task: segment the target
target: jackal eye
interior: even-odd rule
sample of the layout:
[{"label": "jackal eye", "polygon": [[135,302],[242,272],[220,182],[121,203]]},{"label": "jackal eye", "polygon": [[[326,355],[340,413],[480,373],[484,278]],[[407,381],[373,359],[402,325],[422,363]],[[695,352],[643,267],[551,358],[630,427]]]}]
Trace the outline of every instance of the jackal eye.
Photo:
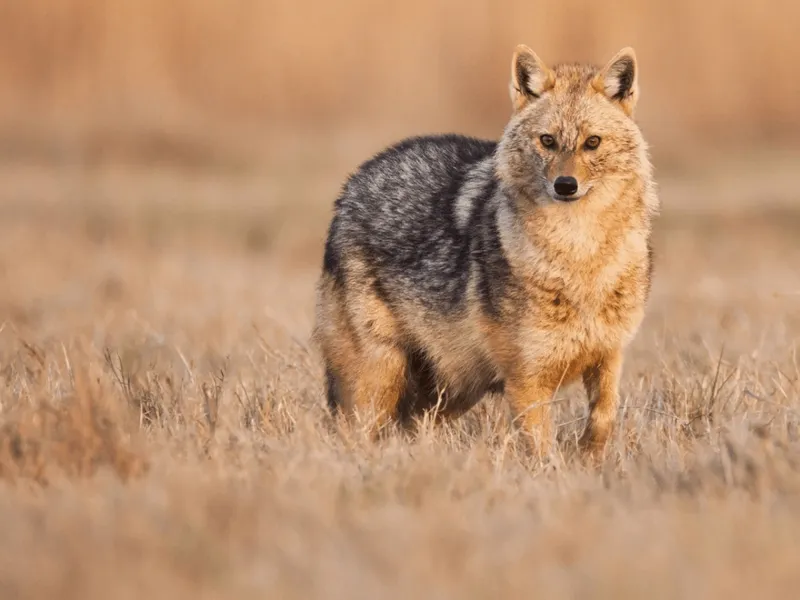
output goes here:
[{"label": "jackal eye", "polygon": [[544,147],[549,149],[555,147],[556,143],[552,135],[545,134],[540,137],[540,141]]},{"label": "jackal eye", "polygon": [[601,137],[594,135],[587,138],[584,145],[586,149],[593,150],[597,148],[601,142]]}]

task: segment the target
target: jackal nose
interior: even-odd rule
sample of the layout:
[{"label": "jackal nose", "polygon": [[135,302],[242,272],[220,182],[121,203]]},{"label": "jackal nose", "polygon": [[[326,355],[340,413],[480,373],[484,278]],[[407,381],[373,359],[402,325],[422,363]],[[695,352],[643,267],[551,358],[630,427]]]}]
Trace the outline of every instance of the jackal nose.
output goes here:
[{"label": "jackal nose", "polygon": [[574,194],[578,191],[578,182],[574,177],[560,176],[554,180],[554,189],[557,194],[561,196],[570,196]]}]

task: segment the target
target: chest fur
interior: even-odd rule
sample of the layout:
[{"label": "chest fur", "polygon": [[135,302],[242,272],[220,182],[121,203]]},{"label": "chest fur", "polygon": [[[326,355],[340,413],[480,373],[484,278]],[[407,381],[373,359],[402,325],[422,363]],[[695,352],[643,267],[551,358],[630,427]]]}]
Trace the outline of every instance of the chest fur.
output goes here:
[{"label": "chest fur", "polygon": [[519,289],[520,303],[517,313],[528,329],[557,333],[562,339],[579,341],[583,344],[612,344],[623,339],[630,330],[638,326],[645,300],[647,266],[644,261],[622,264],[614,264],[597,271],[538,274],[525,278]]},{"label": "chest fur", "polygon": [[518,327],[519,343],[549,356],[559,356],[568,361],[571,356],[598,353],[627,344],[633,336],[643,317],[649,278],[649,255],[646,232],[633,230],[625,233],[612,244],[588,250],[540,247],[532,251],[529,260],[517,264],[515,271],[517,285],[510,302]]}]

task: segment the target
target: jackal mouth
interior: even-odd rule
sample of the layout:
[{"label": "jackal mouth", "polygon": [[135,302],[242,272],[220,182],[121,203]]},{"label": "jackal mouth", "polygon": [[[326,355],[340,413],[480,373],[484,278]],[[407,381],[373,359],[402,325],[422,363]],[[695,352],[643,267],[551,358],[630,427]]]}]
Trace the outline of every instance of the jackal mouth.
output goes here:
[{"label": "jackal mouth", "polygon": [[553,201],[563,203],[573,203],[587,196],[591,191],[593,186],[589,184],[578,185],[578,188],[574,190],[568,190],[572,193],[564,193],[564,190],[560,190],[554,189],[554,186],[548,185],[547,194]]},{"label": "jackal mouth", "polygon": [[546,182],[546,195],[556,202],[571,203],[581,199],[590,191],[592,185],[586,184],[581,184],[573,178],[568,178],[572,180],[565,185],[557,180],[554,182]]},{"label": "jackal mouth", "polygon": [[553,194],[552,197],[556,201],[568,203],[574,202],[582,198],[584,194],[575,194],[568,196],[556,194]]}]

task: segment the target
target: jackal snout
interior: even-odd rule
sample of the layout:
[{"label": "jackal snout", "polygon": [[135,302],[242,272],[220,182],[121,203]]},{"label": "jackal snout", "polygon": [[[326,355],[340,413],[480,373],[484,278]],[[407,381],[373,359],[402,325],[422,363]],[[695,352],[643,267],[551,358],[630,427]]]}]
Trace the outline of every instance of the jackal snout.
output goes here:
[{"label": "jackal snout", "polygon": [[585,171],[576,160],[574,153],[563,153],[552,159],[545,171],[547,182],[547,190],[552,199],[564,201],[574,201],[585,195],[588,190],[587,179]]}]

